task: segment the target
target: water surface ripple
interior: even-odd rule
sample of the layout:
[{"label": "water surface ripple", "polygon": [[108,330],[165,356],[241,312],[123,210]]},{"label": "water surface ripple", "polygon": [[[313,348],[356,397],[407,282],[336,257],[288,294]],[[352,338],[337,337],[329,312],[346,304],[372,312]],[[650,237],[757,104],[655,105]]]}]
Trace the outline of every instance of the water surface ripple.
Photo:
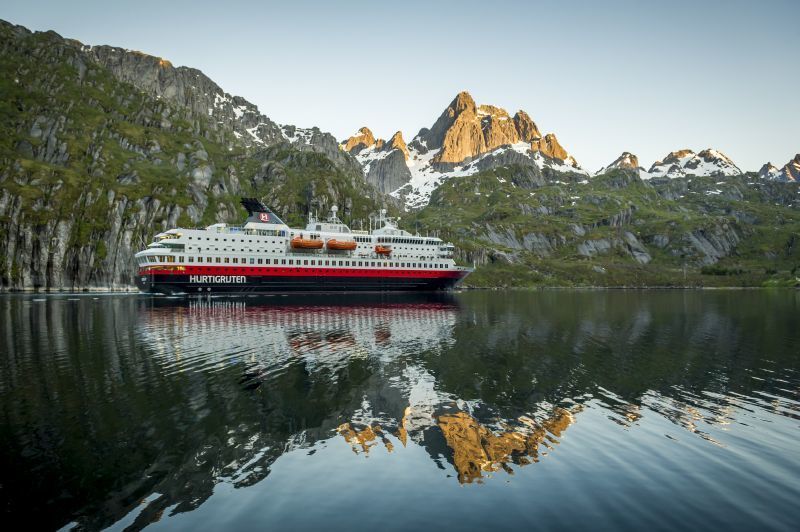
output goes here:
[{"label": "water surface ripple", "polygon": [[794,291],[479,292],[450,295],[357,295],[180,299],[133,296],[3,296],[0,300],[0,500],[7,522],[27,523],[31,528],[124,529],[408,529],[418,527],[459,530],[522,526],[567,529],[641,529],[792,530],[800,520],[800,293]]}]

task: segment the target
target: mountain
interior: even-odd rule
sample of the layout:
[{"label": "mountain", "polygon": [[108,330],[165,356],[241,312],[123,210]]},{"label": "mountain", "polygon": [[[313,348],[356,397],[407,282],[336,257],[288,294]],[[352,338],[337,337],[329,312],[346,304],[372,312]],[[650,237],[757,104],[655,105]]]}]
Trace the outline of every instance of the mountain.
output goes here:
[{"label": "mountain", "polygon": [[770,179],[777,180],[781,178],[782,174],[781,170],[774,166],[771,162],[767,162],[762,166],[758,172],[758,176],[764,179]]},{"label": "mountain", "polygon": [[382,193],[390,193],[407,182],[412,177],[406,162],[410,156],[409,151],[400,131],[396,132],[388,142],[381,139],[376,139],[368,127],[361,127],[357,133],[342,143],[343,150],[354,156],[362,166],[363,172],[367,181],[372,184]]},{"label": "mountain", "polygon": [[242,97],[229,94],[199,70],[187,67],[175,67],[166,59],[112,46],[87,46],[80,47],[87,58],[104,67],[119,81],[130,84],[151,96],[174,104],[184,110],[192,121],[203,119],[209,128],[215,131],[231,133],[235,138],[236,144],[248,148],[266,147],[282,143],[288,144],[301,151],[312,151],[322,153],[343,169],[353,170],[358,167],[351,158],[342,155],[335,137],[316,128],[301,128],[291,125],[279,125],[260,112],[258,107]]},{"label": "mountain", "polygon": [[800,181],[800,154],[796,154],[794,158],[791,160],[783,167],[781,172],[784,180],[789,181]]},{"label": "mountain", "polygon": [[800,269],[800,192],[797,184],[762,180],[754,175],[732,175],[721,181],[718,176],[695,176],[643,179],[636,169],[614,169],[587,180],[563,174],[545,175],[527,167],[510,165],[451,180],[435,189],[427,206],[406,216],[406,223],[458,243],[460,259],[477,267],[468,282],[477,286],[733,286],[779,283],[797,284],[794,277]]},{"label": "mountain", "polygon": [[639,162],[637,156],[629,152],[625,151],[616,159],[608,165],[598,170],[595,175],[600,175],[615,169],[640,169]]},{"label": "mountain", "polygon": [[688,175],[705,176],[725,176],[742,175],[742,171],[735,165],[731,159],[719,151],[710,148],[697,153],[689,149],[685,149],[672,152],[663,159],[655,162],[647,173],[647,177],[683,177]]},{"label": "mountain", "polygon": [[375,138],[367,127],[360,129],[357,133],[340,144],[343,150],[356,156],[363,166],[367,181],[382,191],[404,200],[406,207],[412,209],[425,207],[433,190],[450,178],[470,175],[496,167],[514,164],[583,175],[588,175],[560,143],[554,134],[550,133],[543,136],[536,124],[525,111],[519,110],[512,116],[504,109],[491,105],[477,105],[469,92],[460,92],[430,127],[421,129],[408,145],[401,143],[396,147]]},{"label": "mountain", "polygon": [[290,223],[302,223],[310,209],[322,212],[337,204],[346,219],[363,218],[387,203],[387,199],[366,183],[358,161],[338,148],[338,142],[329,133],[274,123],[245,99],[228,94],[198,70],[173,66],[164,59],[118,48],[86,46],[52,32],[34,32],[0,20],[0,188],[0,289],[87,289],[126,288],[132,286],[133,254],[149,242],[153,234],[174,226],[191,227],[220,221],[239,222],[243,214],[238,204],[239,196],[269,197],[271,206]]},{"label": "mountain", "polygon": [[622,286],[793,285],[800,269],[800,155],[783,167],[778,178],[765,179],[754,173],[742,173],[726,156],[715,150],[673,152],[645,173],[634,156],[627,152],[591,178],[551,133],[545,134],[524,110],[511,114],[496,106],[476,104],[468,93],[459,93],[434,122],[407,143],[400,131],[384,141],[366,127],[341,143],[319,129],[277,124],[243,98],[229,94],[198,70],[170,65],[168,60],[118,48],[86,45],[51,32],[35,32],[0,21],[0,233],[0,289],[130,289],[134,268],[132,255],[165,228],[204,226],[217,221],[240,223],[239,196],[263,197],[288,223],[302,224],[309,211],[325,212],[335,204],[346,221],[354,222],[385,206],[396,215],[404,205],[403,228],[438,235],[456,243],[460,262],[478,266],[468,280],[474,286]]},{"label": "mountain", "polygon": [[769,162],[762,166],[758,173],[759,177],[766,179],[782,181],[791,181],[795,182],[800,180],[800,154],[796,154],[794,158],[785,165],[780,170]]}]

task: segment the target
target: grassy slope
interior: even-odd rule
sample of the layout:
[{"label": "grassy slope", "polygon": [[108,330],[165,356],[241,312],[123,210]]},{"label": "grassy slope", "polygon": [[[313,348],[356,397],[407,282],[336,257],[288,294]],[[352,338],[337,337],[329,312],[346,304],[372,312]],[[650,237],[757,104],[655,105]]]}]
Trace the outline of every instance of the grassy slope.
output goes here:
[{"label": "grassy slope", "polygon": [[[793,285],[800,261],[800,212],[795,205],[797,186],[789,183],[773,191],[765,191],[763,182],[749,178],[690,178],[660,186],[647,183],[621,172],[590,178],[587,183],[560,181],[538,188],[527,187],[517,178],[520,168],[508,167],[449,181],[434,193],[430,205],[412,216],[409,222],[424,231],[441,229],[440,234],[456,243],[470,254],[487,249],[515,255],[513,262],[491,258],[468,279],[468,286],[736,286]],[[686,245],[685,235],[691,231],[733,230],[742,237],[733,254],[712,265],[701,265],[701,255]],[[622,239],[625,231],[633,233],[646,247],[653,260],[647,265],[638,264],[622,246],[591,258],[579,255],[577,245],[587,240]],[[486,226],[510,231],[520,239],[527,234],[536,233],[561,243],[547,256],[504,246],[487,237]],[[610,218],[630,210],[630,218],[619,225],[609,225]],[[656,235],[666,236],[671,243],[663,250],[651,243]],[[663,192],[670,187],[686,188],[674,199],[665,199]],[[582,237],[574,231],[575,224],[587,231]]]}]

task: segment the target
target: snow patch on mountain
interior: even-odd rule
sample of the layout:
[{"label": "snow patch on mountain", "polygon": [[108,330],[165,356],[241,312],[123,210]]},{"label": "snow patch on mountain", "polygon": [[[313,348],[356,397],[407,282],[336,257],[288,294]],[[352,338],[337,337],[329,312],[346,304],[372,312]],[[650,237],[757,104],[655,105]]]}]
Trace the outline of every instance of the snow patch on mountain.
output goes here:
[{"label": "snow patch on mountain", "polygon": [[588,176],[588,172],[579,167],[571,156],[563,161],[546,157],[540,153],[532,151],[529,142],[519,142],[509,145],[499,147],[492,151],[482,154],[473,160],[446,170],[433,162],[440,150],[428,150],[421,153],[416,146],[426,147],[420,142],[412,142],[409,146],[410,155],[407,164],[412,176],[410,181],[390,194],[395,197],[404,198],[407,209],[416,209],[424,207],[429,203],[432,192],[448,179],[473,175],[481,171],[482,164],[485,160],[502,156],[506,152],[512,151],[525,156],[530,164],[542,169],[548,168],[556,171],[582,174]]},{"label": "snow patch on mountain", "polygon": [[641,172],[643,178],[661,177],[676,178],[690,175],[701,176],[729,176],[742,175],[742,171],[734,164],[732,160],[720,151],[713,149],[707,149],[697,153],[686,149],[670,153],[663,159],[654,163],[648,172]]}]

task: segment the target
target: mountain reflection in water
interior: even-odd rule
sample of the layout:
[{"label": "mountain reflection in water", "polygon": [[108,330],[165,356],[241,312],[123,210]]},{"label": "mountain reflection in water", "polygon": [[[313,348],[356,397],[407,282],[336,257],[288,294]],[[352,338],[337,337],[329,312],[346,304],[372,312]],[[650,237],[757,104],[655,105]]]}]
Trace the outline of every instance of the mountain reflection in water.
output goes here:
[{"label": "mountain reflection in water", "polygon": [[[703,467],[732,457],[713,453],[752,448],[755,427],[776,462],[790,478],[800,472],[797,454],[783,448],[796,440],[800,407],[798,301],[796,293],[590,292],[524,292],[445,295],[381,295],[187,299],[124,297],[45,298],[11,297],[0,299],[4,349],[0,388],[2,400],[2,500],[6,513],[52,529],[72,522],[87,528],[164,525],[211,502],[221,487],[269,486],[270,474],[286,459],[298,476],[321,456],[336,456],[336,472],[355,475],[381,453],[404,464],[424,453],[429,464],[455,485],[481,484],[534,482],[538,462],[566,469],[577,452],[606,461],[616,459],[611,448],[630,449],[629,462],[639,453],[667,456],[688,448],[708,454]],[[799,494],[796,485],[768,497],[779,508]],[[779,526],[794,516],[786,511],[773,518]],[[456,504],[447,490],[437,489],[444,503]],[[532,480],[510,476],[530,469]],[[589,434],[596,444],[582,443]]]}]

